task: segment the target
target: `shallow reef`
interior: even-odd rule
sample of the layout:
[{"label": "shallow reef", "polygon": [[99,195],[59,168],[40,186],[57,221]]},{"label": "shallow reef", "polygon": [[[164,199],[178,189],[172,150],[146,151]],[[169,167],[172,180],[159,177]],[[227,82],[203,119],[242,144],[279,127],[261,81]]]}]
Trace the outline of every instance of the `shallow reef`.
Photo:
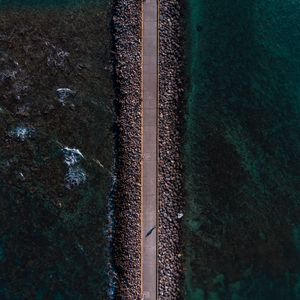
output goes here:
[{"label": "shallow reef", "polygon": [[109,1],[105,1],[96,6],[83,2],[75,7],[67,6],[72,2],[58,3],[29,1],[5,3],[1,1],[2,8],[0,15],[0,153],[0,299],[106,299],[108,287],[108,246],[105,236],[108,192],[111,188],[114,140],[112,127],[114,94],[112,77],[110,20],[111,8]]}]

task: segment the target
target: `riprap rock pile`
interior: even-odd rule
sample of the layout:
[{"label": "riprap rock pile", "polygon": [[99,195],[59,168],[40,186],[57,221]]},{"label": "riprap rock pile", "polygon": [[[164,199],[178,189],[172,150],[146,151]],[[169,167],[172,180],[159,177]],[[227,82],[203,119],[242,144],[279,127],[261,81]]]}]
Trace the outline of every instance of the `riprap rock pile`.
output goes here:
[{"label": "riprap rock pile", "polygon": [[159,96],[159,240],[158,249],[159,285],[158,290],[160,299],[183,299],[182,292],[183,273],[182,260],[182,246],[181,233],[183,205],[183,174],[181,158],[182,130],[184,99],[183,83],[182,79],[183,71],[183,39],[181,19],[182,13],[180,0],[161,0],[160,5],[159,44],[160,42],[159,55],[159,72],[160,78],[159,83],[160,87]]},{"label": "riprap rock pile", "polygon": [[115,299],[140,299],[141,279],[141,272],[140,268],[141,262],[141,230],[140,226],[141,196],[141,83],[141,16],[142,2],[137,0],[115,0],[113,21],[115,70],[117,91],[116,110],[117,143],[116,147],[117,163],[117,167],[116,175],[117,179],[115,197],[115,231],[113,239],[114,265],[117,274],[116,291]]}]

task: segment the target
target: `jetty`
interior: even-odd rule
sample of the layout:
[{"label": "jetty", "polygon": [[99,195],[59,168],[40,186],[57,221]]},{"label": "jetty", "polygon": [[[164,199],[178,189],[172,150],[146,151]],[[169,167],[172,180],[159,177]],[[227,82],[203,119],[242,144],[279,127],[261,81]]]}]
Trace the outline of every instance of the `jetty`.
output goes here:
[{"label": "jetty", "polygon": [[157,248],[158,208],[158,191],[157,189],[158,183],[158,100],[158,13],[159,7],[158,0],[144,0],[143,5],[142,30],[142,101],[143,99],[142,110],[142,194],[141,217],[142,225],[141,230],[142,234],[141,257],[141,274],[142,280],[141,289],[142,299],[147,299],[151,300],[158,299],[157,276]]}]

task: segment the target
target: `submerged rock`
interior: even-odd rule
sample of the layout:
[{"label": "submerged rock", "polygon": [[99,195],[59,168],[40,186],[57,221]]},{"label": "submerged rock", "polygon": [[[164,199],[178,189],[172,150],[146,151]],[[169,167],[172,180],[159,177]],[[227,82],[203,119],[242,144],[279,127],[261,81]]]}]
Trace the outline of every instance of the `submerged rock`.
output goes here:
[{"label": "submerged rock", "polygon": [[180,219],[183,217],[183,213],[178,213],[177,218]]}]

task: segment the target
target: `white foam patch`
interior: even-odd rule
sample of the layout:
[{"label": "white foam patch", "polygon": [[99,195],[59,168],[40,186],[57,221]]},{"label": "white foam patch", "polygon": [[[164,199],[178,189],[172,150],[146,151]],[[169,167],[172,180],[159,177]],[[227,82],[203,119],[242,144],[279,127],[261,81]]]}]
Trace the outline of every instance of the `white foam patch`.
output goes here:
[{"label": "white foam patch", "polygon": [[35,135],[36,131],[34,128],[31,128],[23,126],[19,126],[13,129],[9,132],[9,136],[14,137],[21,141],[25,141],[26,139],[31,138]]},{"label": "white foam patch", "polygon": [[84,158],[83,154],[81,153],[79,149],[74,148],[64,147],[63,149],[64,157],[64,161],[67,166],[68,166],[68,170],[65,176],[66,186],[66,187],[70,189],[74,187],[78,186],[86,181],[87,177],[87,175],[85,171],[80,165],[81,160]]},{"label": "white foam patch", "polygon": [[78,166],[72,166],[71,168],[70,166],[65,176],[65,180],[67,183],[66,187],[70,189],[74,187],[78,186],[86,181],[87,177],[85,170]]},{"label": "white foam patch", "polygon": [[75,95],[75,92],[69,88],[59,88],[56,90],[59,102],[63,105],[65,105],[67,100],[71,97]]},{"label": "white foam patch", "polygon": [[82,158],[84,158],[83,154],[81,153],[79,149],[65,147],[63,150],[65,159],[64,162],[69,166],[71,166],[79,163]]},{"label": "white foam patch", "polygon": [[3,81],[7,79],[16,79],[16,74],[17,76],[18,71],[14,70],[12,71],[6,70],[8,71],[4,71],[0,73],[0,81]]},{"label": "white foam patch", "polygon": [[69,58],[70,53],[60,48],[55,46],[52,44],[48,42],[45,42],[45,45],[49,47],[50,53],[50,54],[47,59],[47,62],[49,66],[60,67],[60,68],[64,66],[66,60],[68,56]]}]

